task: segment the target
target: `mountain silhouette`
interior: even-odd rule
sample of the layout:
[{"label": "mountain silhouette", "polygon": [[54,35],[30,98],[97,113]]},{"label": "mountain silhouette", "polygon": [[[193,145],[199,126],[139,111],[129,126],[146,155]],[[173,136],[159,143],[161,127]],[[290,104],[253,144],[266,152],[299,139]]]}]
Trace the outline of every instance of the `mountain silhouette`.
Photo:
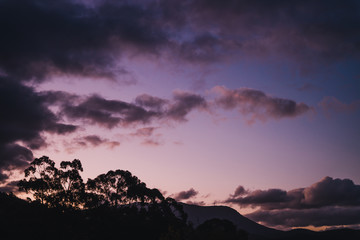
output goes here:
[{"label": "mountain silhouette", "polygon": [[182,203],[183,209],[188,216],[188,222],[192,224],[196,227],[208,220],[216,218],[217,219],[224,219],[232,222],[240,229],[244,230],[249,233],[249,240],[304,240],[302,239],[311,240],[356,240],[360,239],[360,230],[348,229],[340,229],[317,232],[305,229],[296,229],[288,231],[282,231],[267,227],[257,223],[243,216],[235,210],[226,206],[205,206],[191,205]]},{"label": "mountain silhouette", "polygon": [[244,230],[254,237],[258,235],[265,236],[278,237],[282,236],[284,232],[282,231],[266,227],[251,220],[243,216],[235,210],[229,207],[225,206],[203,206],[184,204],[183,202],[183,209],[188,216],[188,222],[192,223],[194,227],[196,227],[206,221],[215,218],[220,219],[224,219],[228,220],[232,222],[239,228]]}]

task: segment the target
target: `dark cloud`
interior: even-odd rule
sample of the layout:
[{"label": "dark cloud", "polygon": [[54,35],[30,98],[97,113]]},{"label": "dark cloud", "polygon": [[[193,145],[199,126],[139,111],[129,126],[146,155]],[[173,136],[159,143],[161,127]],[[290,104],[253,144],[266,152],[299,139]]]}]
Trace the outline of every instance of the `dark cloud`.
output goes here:
[{"label": "dark cloud", "polygon": [[186,191],[182,191],[174,195],[174,199],[177,201],[180,201],[189,199],[194,197],[198,195],[198,191],[195,190],[192,188]]},{"label": "dark cloud", "polygon": [[275,203],[276,204],[280,204],[284,202],[288,202],[289,200],[286,191],[279,189],[270,189],[268,190],[257,190],[250,192],[245,196],[243,197],[240,196],[245,194],[237,195],[235,195],[231,198],[226,201],[226,202],[231,203],[236,203],[242,206],[261,206],[266,208],[268,204],[269,205],[271,206]]},{"label": "dark cloud", "polygon": [[1,0],[0,7],[2,37],[0,41],[0,71],[19,80],[45,80],[50,75],[64,74],[100,78],[117,79],[118,75],[128,72],[118,65],[120,60],[124,55],[138,56],[153,55],[175,60],[179,60],[191,63],[197,62],[206,63],[222,60],[233,55],[243,58],[261,55],[285,55],[310,66],[320,61],[334,61],[346,57],[359,58],[360,48],[360,23],[359,4],[357,0],[341,1],[331,0],[309,1],[290,1],[278,0],[269,2],[264,0],[248,1],[229,0],[225,1],[205,0],[178,1],[174,0],[148,1],[128,1],[118,0],[96,1],[76,1],[66,0],[54,2],[45,0]]},{"label": "dark cloud", "polygon": [[278,119],[286,117],[295,117],[302,114],[308,112],[311,108],[307,105],[303,103],[297,103],[292,100],[279,98],[270,96],[261,91],[247,88],[243,88],[232,90],[226,88],[221,86],[217,86],[212,89],[220,95],[215,99],[215,103],[219,106],[225,109],[236,109],[242,114],[249,117],[247,122],[252,123],[258,120],[265,121],[269,118],[273,118]]},{"label": "dark cloud", "polygon": [[303,205],[313,207],[330,206],[360,206],[360,185],[355,185],[352,180],[348,179],[334,179],[329,177],[325,177],[320,181],[304,189],[304,196]]},{"label": "dark cloud", "polygon": [[16,144],[10,143],[8,144],[0,145],[0,183],[2,183],[6,181],[9,177],[10,173],[10,171],[17,169],[24,169],[29,163],[33,158],[33,155],[31,151],[27,148]]},{"label": "dark cloud", "polygon": [[194,205],[201,206],[206,206],[206,203],[203,201],[186,201],[186,204]]},{"label": "dark cloud", "polygon": [[222,40],[218,37],[206,32],[198,36],[194,36],[193,40],[181,43],[178,49],[178,53],[181,59],[185,60],[189,62],[195,62],[210,63],[215,62],[220,60],[224,57],[224,53],[229,49],[231,49],[231,46],[227,46],[226,42]]},{"label": "dark cloud", "polygon": [[316,1],[292,1],[278,0],[269,2],[265,0],[249,1],[243,1],[231,0],[227,1],[205,0],[195,0],[190,2],[187,13],[190,17],[195,28],[199,31],[208,31],[212,29],[219,36],[228,36],[218,43],[218,48],[227,45],[230,40],[236,42],[235,46],[241,49],[239,53],[246,56],[271,54],[284,55],[308,65],[321,61],[337,60],[346,57],[359,57],[360,49],[360,35],[358,29],[360,25],[359,3],[355,0],[345,1],[328,0]]},{"label": "dark cloud", "polygon": [[[50,105],[58,106],[59,109],[58,114],[66,118],[71,121],[79,120],[86,124],[97,125],[110,129],[115,127],[142,124],[149,124],[154,121],[161,121],[165,122],[172,121],[186,121],[186,116],[194,109],[207,109],[207,102],[202,96],[188,92],[182,92],[178,91],[174,93],[173,100],[166,100],[148,95],[141,95],[136,98],[134,103],[130,103],[118,100],[108,100],[98,95],[94,95],[87,97],[72,95],[62,92],[41,92],[44,102]],[[67,128],[72,128],[68,124]],[[146,129],[143,129],[143,134]]]},{"label": "dark cloud", "polygon": [[147,94],[144,94],[137,96],[135,100],[135,103],[140,106],[143,107],[149,108],[150,110],[157,111],[157,112],[162,111],[164,107],[168,102],[168,100],[162,99],[157,97],[151,96]]},{"label": "dark cloud", "polygon": [[108,100],[96,95],[94,95],[87,98],[78,105],[72,105],[66,101],[62,106],[61,113],[71,120],[81,120],[87,123],[92,124],[97,124],[104,127],[109,128],[113,128],[120,125],[123,125],[140,123],[144,124],[150,122],[151,119],[159,114],[153,111],[148,111],[143,108],[130,103],[125,102],[117,100]]},{"label": "dark cloud", "polygon": [[126,1],[104,1],[95,7],[90,7],[75,1],[67,0],[56,2],[51,2],[44,0],[21,0],[16,2],[8,0],[2,0],[0,4],[0,14],[2,19],[0,26],[3,32],[3,36],[0,40],[0,66],[8,75],[22,79],[44,80],[46,76],[53,74],[67,74],[115,79],[116,72],[123,73],[115,65],[116,56],[120,56],[127,49],[136,48],[135,52],[147,53],[156,53],[157,46],[167,41],[165,35],[160,28],[156,28],[156,14],[140,4],[131,4]]},{"label": "dark cloud", "polygon": [[21,85],[14,81],[2,78],[4,79],[0,79],[0,108],[2,112],[2,116],[0,120],[0,144],[13,142],[19,140],[30,142],[37,139],[41,138],[40,133],[45,130],[52,132],[59,132],[64,133],[73,131],[77,128],[72,125],[67,125],[58,123],[59,119],[44,105],[42,99],[32,88]]},{"label": "dark cloud", "polygon": [[[259,190],[251,191],[237,195],[232,195],[224,202],[228,203],[237,204],[241,207],[258,207],[258,210],[245,216],[255,221],[260,222],[268,226],[284,228],[295,227],[302,227],[311,225],[316,226],[330,225],[328,226],[359,224],[360,220],[359,214],[360,208],[360,185],[356,185],[349,179],[335,179],[326,177],[308,187],[287,191],[279,189]],[[242,185],[239,190],[243,190]]]},{"label": "dark cloud", "polygon": [[208,105],[206,101],[202,96],[187,92],[178,91],[174,92],[174,102],[170,105],[168,109],[167,108],[166,116],[174,120],[181,121],[186,121],[186,120],[185,116],[192,110],[198,108],[196,109],[200,109],[204,110],[207,109]]},{"label": "dark cloud", "polygon": [[224,202],[238,204],[241,206],[259,207],[264,210],[281,209],[289,208],[292,209],[304,209],[317,208],[329,206],[360,206],[360,185],[356,185],[349,179],[334,179],[330,177],[326,177],[318,182],[306,188],[301,188],[287,191],[279,189],[260,190],[250,191],[245,195],[232,195]]},{"label": "dark cloud", "polygon": [[[2,181],[6,180],[8,176],[4,171],[10,171],[16,169],[23,169],[32,159],[32,153],[30,149],[37,149],[47,146],[46,141],[42,135],[42,133],[46,132],[58,134],[65,134],[73,132],[78,128],[74,125],[70,125],[58,122],[62,120],[52,112],[48,108],[44,102],[43,97],[38,94],[31,88],[23,85],[18,82],[3,76],[0,80],[0,107],[1,111],[0,126],[0,174]],[[16,142],[20,142],[24,145],[22,147]]]},{"label": "dark cloud", "polygon": [[244,190],[246,189],[242,186],[240,184],[235,190],[234,195],[233,193],[232,197],[236,197],[244,195],[248,193],[248,190]]},{"label": "dark cloud", "polygon": [[0,186],[0,192],[13,192],[13,193],[18,191],[18,187],[17,185],[19,181],[10,181],[12,182],[8,182],[4,185]]},{"label": "dark cloud", "polygon": [[253,220],[261,223],[267,226],[272,227],[286,228],[297,227],[304,227],[312,225],[317,227],[324,226],[328,226],[360,224],[360,207],[354,207],[350,208],[344,207],[323,207],[325,208],[302,209],[301,210],[295,209],[287,209],[266,211],[260,210],[254,212],[246,215],[245,216]]}]

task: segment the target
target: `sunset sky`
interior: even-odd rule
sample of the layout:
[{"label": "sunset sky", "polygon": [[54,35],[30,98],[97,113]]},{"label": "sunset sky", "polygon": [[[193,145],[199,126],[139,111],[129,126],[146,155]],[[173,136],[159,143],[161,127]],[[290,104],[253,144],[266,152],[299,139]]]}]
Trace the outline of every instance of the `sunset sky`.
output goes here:
[{"label": "sunset sky", "polygon": [[57,1],[35,0],[0,0],[0,191],[15,191],[16,180],[23,177],[23,171],[34,157],[48,156],[58,164],[62,161],[80,159],[84,168],[83,179],[92,178],[109,170],[127,169],[147,184],[180,201],[204,205],[229,205],[251,219],[271,227],[282,229],[311,226],[360,226],[360,2],[356,0],[339,1],[331,0],[272,0],[227,0],[223,1],[211,0],[65,0]]}]

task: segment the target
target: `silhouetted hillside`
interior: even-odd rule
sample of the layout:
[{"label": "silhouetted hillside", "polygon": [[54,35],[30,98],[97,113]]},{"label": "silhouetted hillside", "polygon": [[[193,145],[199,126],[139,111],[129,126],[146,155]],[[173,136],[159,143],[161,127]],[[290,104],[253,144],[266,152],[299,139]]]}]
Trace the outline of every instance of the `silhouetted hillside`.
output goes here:
[{"label": "silhouetted hillside", "polygon": [[278,230],[266,227],[255,222],[243,216],[235,210],[229,207],[225,206],[202,206],[183,204],[183,209],[188,216],[188,221],[192,223],[196,227],[201,224],[207,220],[215,218],[228,220],[234,223],[237,227],[246,231],[250,234],[250,239],[255,239],[259,236],[266,236],[277,237],[281,236],[284,232]]},{"label": "silhouetted hillside", "polygon": [[210,219],[216,218],[228,220],[232,222],[239,228],[244,230],[249,233],[249,240],[320,240],[360,240],[360,231],[351,229],[342,229],[317,232],[304,229],[297,229],[289,231],[281,231],[263,226],[243,216],[235,210],[226,206],[202,206],[182,204],[184,210],[188,216],[188,221],[192,223],[195,227]]}]

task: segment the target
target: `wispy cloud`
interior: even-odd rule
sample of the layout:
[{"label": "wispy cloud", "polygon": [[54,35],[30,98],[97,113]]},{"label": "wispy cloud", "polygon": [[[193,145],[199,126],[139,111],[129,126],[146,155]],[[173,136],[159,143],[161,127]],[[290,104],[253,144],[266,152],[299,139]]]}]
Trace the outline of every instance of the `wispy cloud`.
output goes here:
[{"label": "wispy cloud", "polygon": [[324,114],[329,117],[333,114],[336,113],[349,113],[354,112],[360,110],[360,100],[357,100],[350,103],[345,103],[334,97],[326,96],[328,97],[325,97],[318,103],[319,107],[323,110]]}]

